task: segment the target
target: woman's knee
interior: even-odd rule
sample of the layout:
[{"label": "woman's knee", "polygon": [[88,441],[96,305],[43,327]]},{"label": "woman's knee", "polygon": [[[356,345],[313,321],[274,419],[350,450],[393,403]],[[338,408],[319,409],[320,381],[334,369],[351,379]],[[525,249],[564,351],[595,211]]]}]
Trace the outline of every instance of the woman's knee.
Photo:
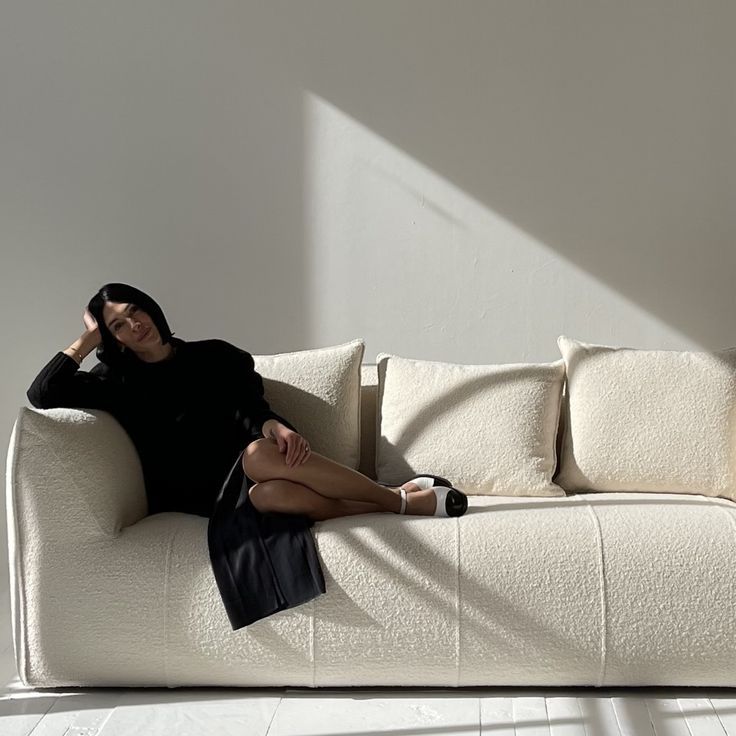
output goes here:
[{"label": "woman's knee", "polygon": [[263,512],[272,510],[271,506],[273,502],[273,493],[268,482],[263,482],[259,483],[256,483],[248,489],[248,493],[251,502],[256,509]]},{"label": "woman's knee", "polygon": [[250,500],[255,508],[262,512],[269,511],[271,512],[288,510],[290,506],[290,498],[293,494],[293,490],[289,486],[291,485],[289,481],[274,480],[270,481],[257,482],[248,491]]},{"label": "woman's knee", "polygon": [[246,475],[255,481],[263,481],[268,480],[274,460],[274,450],[276,446],[274,442],[265,438],[260,438],[248,444],[243,452],[242,463],[243,468]]}]

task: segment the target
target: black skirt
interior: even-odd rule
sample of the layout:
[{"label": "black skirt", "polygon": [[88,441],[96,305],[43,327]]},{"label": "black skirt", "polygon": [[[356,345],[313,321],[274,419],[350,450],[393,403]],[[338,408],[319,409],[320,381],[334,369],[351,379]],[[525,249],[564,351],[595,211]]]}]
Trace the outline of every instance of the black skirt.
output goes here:
[{"label": "black skirt", "polygon": [[242,464],[243,449],[235,462],[218,494],[208,525],[208,546],[213,571],[232,629],[236,630],[279,611],[300,605],[326,592],[324,577],[311,531],[315,521],[304,515],[298,514],[261,512],[253,506],[247,490],[255,483],[245,474]]}]

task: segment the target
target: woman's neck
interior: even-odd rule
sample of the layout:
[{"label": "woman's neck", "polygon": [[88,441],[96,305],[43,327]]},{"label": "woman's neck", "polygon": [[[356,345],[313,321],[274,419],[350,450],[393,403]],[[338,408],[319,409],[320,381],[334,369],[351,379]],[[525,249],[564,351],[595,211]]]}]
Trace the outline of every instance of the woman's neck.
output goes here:
[{"label": "woman's neck", "polygon": [[154,346],[154,348],[136,353],[137,357],[143,362],[148,363],[156,363],[171,359],[176,353],[176,346],[169,342],[163,345]]}]

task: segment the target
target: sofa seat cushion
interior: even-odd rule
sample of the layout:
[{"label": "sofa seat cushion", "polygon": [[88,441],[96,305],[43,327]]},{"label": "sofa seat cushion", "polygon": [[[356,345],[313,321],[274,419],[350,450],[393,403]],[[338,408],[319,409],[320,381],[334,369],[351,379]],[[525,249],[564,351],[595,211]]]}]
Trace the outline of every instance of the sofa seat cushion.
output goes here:
[{"label": "sofa seat cushion", "polygon": [[381,353],[377,357],[378,377],[376,472],[379,482],[401,484],[417,473],[429,473],[446,477],[458,488],[470,494],[490,494],[532,496],[565,496],[563,489],[551,482],[556,466],[556,437],[564,375],[564,361],[537,364],[465,365],[412,359]]},{"label": "sofa seat cushion", "polygon": [[468,513],[455,519],[376,513],[318,521],[312,530],[326,576],[326,594],[233,632],[219,598],[207,555],[205,518],[172,512],[146,517],[114,537],[69,535],[49,548],[43,534],[51,523],[71,531],[79,522],[62,507],[57,518],[40,529],[18,486],[10,510],[19,532],[10,551],[23,575],[15,578],[12,599],[16,632],[15,646],[22,680],[34,687],[85,686],[243,686],[247,687],[462,686],[735,686],[736,634],[733,623],[736,594],[731,563],[736,553],[736,505],[724,499],[673,494],[605,493],[553,498],[470,496]]},{"label": "sofa seat cushion", "polygon": [[671,492],[736,498],[736,348],[714,352],[647,350],[589,344],[560,335],[558,342],[566,367],[567,382],[563,424],[564,428],[559,471],[555,481],[568,491],[610,491]]}]

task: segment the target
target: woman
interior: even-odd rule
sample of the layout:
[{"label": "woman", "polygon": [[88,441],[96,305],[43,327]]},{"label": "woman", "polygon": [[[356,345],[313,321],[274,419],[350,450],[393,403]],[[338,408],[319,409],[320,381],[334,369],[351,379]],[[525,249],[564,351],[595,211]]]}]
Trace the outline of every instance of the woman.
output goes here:
[{"label": "woman", "polygon": [[[149,295],[124,283],[105,284],[90,300],[83,316],[86,331],[65,350],[58,352],[40,372],[26,394],[35,408],[73,407],[99,409],[112,413],[128,433],[140,456],[150,513],[177,511],[209,517],[208,540],[213,569],[234,630],[274,612],[300,604],[326,591],[310,528],[315,521],[355,514],[386,511],[424,515],[460,516],[467,508],[467,498],[443,478],[419,476],[398,487],[385,486],[310,449],[309,443],[288,420],[272,411],[263,395],[263,383],[251,354],[221,339],[187,341],[174,337],[158,304]],[[83,360],[94,348],[100,362],[88,372],[78,370]]]}]

